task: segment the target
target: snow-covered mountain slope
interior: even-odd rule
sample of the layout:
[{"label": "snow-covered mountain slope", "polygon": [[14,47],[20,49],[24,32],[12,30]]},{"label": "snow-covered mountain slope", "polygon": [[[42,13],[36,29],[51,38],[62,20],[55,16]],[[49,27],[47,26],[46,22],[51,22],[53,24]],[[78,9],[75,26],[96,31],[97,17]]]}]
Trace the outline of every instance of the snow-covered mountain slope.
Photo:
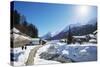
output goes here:
[{"label": "snow-covered mountain slope", "polygon": [[48,39],[52,37],[52,36],[51,32],[49,32],[40,38],[44,39]]},{"label": "snow-covered mountain slope", "polygon": [[12,32],[11,37],[13,41],[14,44],[12,44],[14,48],[15,47],[20,47],[24,45],[29,43],[32,39],[30,37],[26,36],[17,29],[15,28],[14,27],[12,31],[13,33]]},{"label": "snow-covered mountain slope", "polygon": [[56,61],[63,63],[66,62],[77,62],[92,61],[96,61],[97,59],[97,49],[96,44],[88,43],[81,44],[81,45],[76,43],[76,44],[67,45],[66,43],[54,42],[49,43],[51,42],[47,43],[47,45],[44,45],[46,46],[40,48],[37,53],[36,58],[37,61],[40,61],[37,59],[42,59]]},{"label": "snow-covered mountain slope", "polygon": [[18,29],[14,28],[13,27],[13,32],[16,33],[20,33],[20,31]]},{"label": "snow-covered mountain slope", "polygon": [[57,39],[61,39],[65,37],[67,37],[69,29],[69,26],[70,26],[71,31],[74,36],[78,36],[82,35],[80,36],[85,35],[92,33],[96,30],[97,30],[97,21],[98,20],[94,19],[90,21],[89,21],[85,24],[75,23],[77,24],[71,24],[65,27],[65,28],[58,32],[59,33],[54,34],[54,36],[50,39],[54,39],[52,40]]}]

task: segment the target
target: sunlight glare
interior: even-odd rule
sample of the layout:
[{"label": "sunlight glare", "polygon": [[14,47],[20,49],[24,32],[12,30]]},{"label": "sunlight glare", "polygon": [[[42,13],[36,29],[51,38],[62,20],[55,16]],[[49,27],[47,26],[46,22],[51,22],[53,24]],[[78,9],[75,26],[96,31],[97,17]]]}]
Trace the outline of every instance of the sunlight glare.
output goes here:
[{"label": "sunlight glare", "polygon": [[89,12],[89,7],[87,6],[79,6],[78,9],[77,13],[78,11],[79,15],[84,16],[88,14]]}]

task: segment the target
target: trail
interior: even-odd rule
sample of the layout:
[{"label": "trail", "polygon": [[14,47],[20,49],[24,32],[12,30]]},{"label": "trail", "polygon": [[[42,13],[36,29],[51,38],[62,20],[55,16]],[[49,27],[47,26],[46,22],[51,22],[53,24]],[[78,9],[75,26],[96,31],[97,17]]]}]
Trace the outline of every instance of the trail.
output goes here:
[{"label": "trail", "polygon": [[26,62],[24,63],[27,65],[33,65],[34,63],[34,58],[38,49],[44,45],[40,45],[34,48],[30,51],[29,56]]}]

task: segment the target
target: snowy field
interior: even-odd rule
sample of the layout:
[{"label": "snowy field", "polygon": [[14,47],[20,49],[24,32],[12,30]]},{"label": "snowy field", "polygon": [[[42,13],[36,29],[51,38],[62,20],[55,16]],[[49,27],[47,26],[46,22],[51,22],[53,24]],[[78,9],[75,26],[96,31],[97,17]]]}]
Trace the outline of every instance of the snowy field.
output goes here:
[{"label": "snowy field", "polygon": [[[35,56],[36,62],[37,62],[43,59],[50,61],[51,60],[60,62],[64,61],[62,62],[77,62],[92,61],[96,61],[97,59],[97,48],[96,44],[88,43],[81,44],[81,45],[77,43],[78,44],[73,44],[67,45],[66,43],[54,42],[49,43],[51,42],[47,43],[48,44],[40,48],[37,52],[36,57]],[[43,63],[44,64],[50,64],[48,63]],[[37,64],[41,64],[41,63],[37,63]],[[65,60],[62,60],[63,59]]]},{"label": "snowy field", "polygon": [[[96,44],[88,43],[81,44],[81,45],[77,43],[76,44],[72,44],[68,45],[68,44],[55,41],[53,41],[46,43],[46,44],[38,49],[36,54],[34,58],[34,64],[55,64],[64,62],[68,63],[66,62],[77,62],[92,61],[96,61],[97,59],[97,46]],[[11,53],[13,50],[14,58],[13,56],[14,61],[12,61],[14,64],[14,66],[18,66],[25,65],[26,60],[27,61],[29,54],[32,48],[33,50],[37,45],[35,46],[27,46],[27,49],[22,50],[22,48],[17,48],[11,49]]]}]

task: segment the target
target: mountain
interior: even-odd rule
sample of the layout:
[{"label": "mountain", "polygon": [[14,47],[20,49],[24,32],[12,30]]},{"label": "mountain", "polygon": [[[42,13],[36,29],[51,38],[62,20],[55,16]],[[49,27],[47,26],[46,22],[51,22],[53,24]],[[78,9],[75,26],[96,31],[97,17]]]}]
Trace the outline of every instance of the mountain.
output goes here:
[{"label": "mountain", "polygon": [[52,36],[51,32],[48,32],[48,33],[41,37],[39,38],[46,39],[50,39]]},{"label": "mountain", "polygon": [[92,19],[94,20],[91,20],[85,24],[83,25],[76,23],[78,24],[72,24],[68,26],[67,26],[60,32],[56,35],[48,39],[56,40],[54,39],[59,39],[66,38],[68,35],[69,26],[70,26],[72,34],[73,35],[79,36],[88,34],[93,33],[96,29],[97,31],[97,19]]}]

